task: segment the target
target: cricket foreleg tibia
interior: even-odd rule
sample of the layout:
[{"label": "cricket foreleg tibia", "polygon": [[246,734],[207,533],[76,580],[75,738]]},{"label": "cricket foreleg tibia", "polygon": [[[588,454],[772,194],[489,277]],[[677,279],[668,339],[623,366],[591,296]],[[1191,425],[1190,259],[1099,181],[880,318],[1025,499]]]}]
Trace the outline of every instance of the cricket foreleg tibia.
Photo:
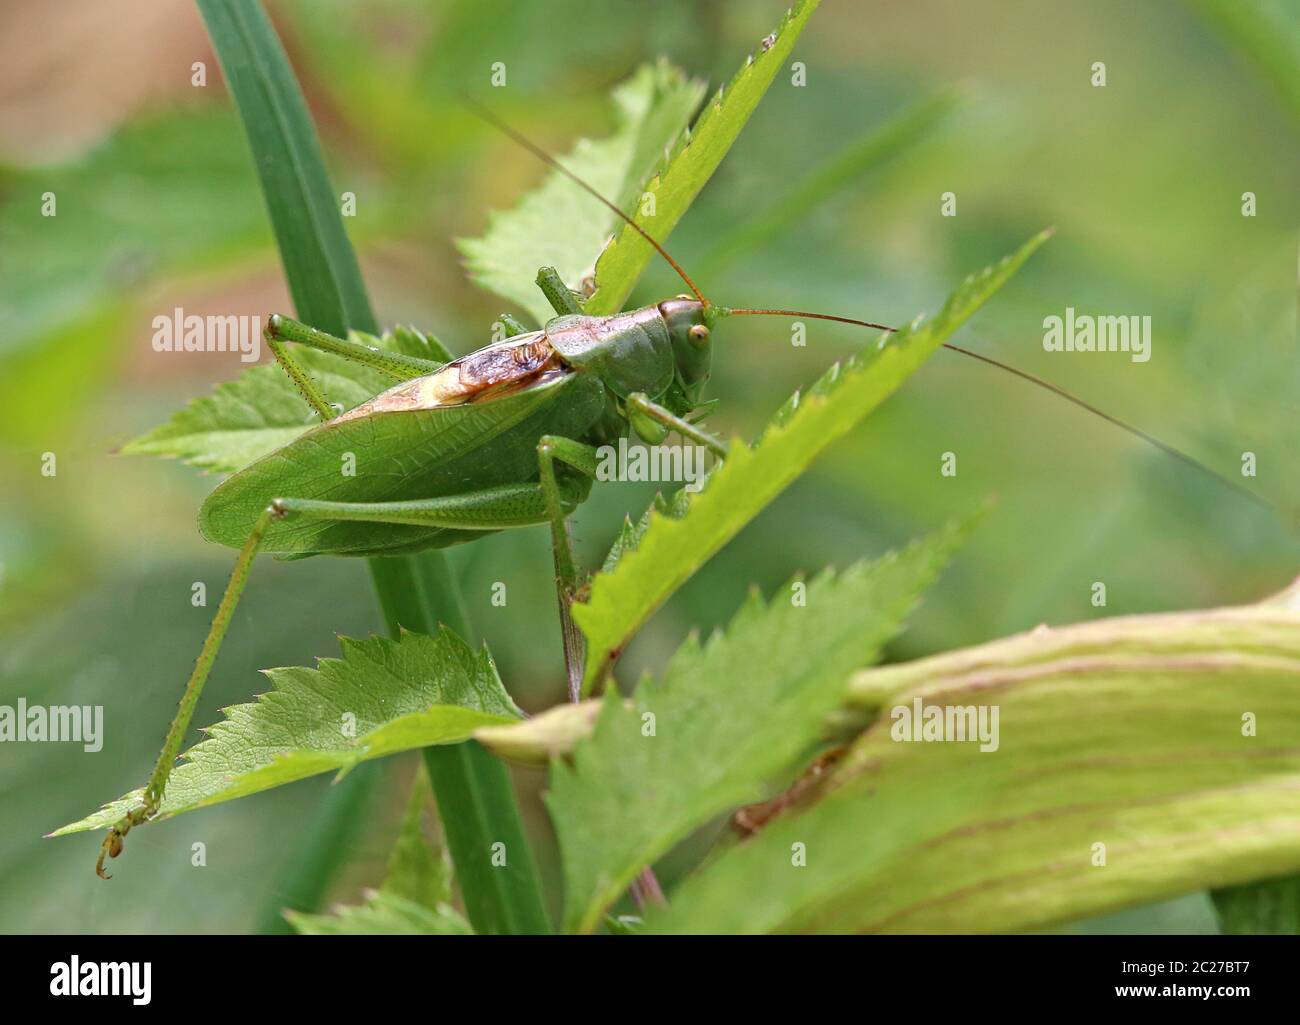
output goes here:
[{"label": "cricket foreleg tibia", "polygon": [[293,382],[302,396],[314,410],[323,422],[332,419],[339,411],[334,409],[303,367],[291,356],[282,342],[272,336],[268,327],[265,338],[277,362]]},{"label": "cricket foreleg tibia", "polygon": [[580,300],[580,296],[566,285],[554,267],[543,267],[538,272],[536,283],[558,315],[579,314],[584,313]]},{"label": "cricket foreleg tibia", "polygon": [[104,871],[105,857],[117,857],[121,852],[124,838],[131,828],[152,818],[159,810],[168,779],[178,756],[196,706],[212,666],[216,658],[245,585],[255,556],[270,522],[281,514],[269,507],[259,517],[238,555],[228,584],[186,686],[153,771],[135,806],[110,829],[102,844],[95,870],[101,878],[111,878]]},{"label": "cricket foreleg tibia", "polygon": [[499,316],[498,320],[508,336],[515,336],[529,333],[530,329],[511,314],[507,313],[503,313]]},{"label": "cricket foreleg tibia", "polygon": [[651,420],[670,430],[676,431],[681,436],[708,448],[720,459],[726,459],[728,449],[727,444],[718,438],[654,402],[642,393],[633,393],[626,401],[629,411]]},{"label": "cricket foreleg tibia", "polygon": [[582,584],[570,540],[560,484],[555,465],[559,461],[594,479],[599,457],[595,448],[567,438],[545,435],[538,444],[541,489],[545,498],[551,528],[559,610],[569,698],[573,702],[580,700],[585,655],[583,639],[572,619],[570,608]]},{"label": "cricket foreleg tibia", "polygon": [[269,318],[263,335],[274,352],[278,343],[291,342],[341,357],[371,368],[399,382],[433,373],[444,364],[392,351],[379,349],[334,336],[292,319],[276,314]]}]

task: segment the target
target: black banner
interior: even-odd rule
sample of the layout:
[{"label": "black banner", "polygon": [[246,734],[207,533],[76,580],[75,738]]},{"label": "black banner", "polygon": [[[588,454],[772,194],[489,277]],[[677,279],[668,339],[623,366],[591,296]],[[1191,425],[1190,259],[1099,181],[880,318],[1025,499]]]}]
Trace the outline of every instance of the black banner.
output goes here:
[{"label": "black banner", "polygon": [[771,1000],[815,1010],[830,998],[868,1014],[894,1005],[919,1010],[1067,1009],[1129,1006],[1181,1010],[1203,1005],[1231,1015],[1242,1009],[1293,1005],[1297,937],[1028,936],[1010,937],[676,937],[614,936],[583,938],[441,937],[3,936],[3,983],[8,1007],[42,1011],[62,1004],[75,1013],[203,1010],[228,1015],[282,1011],[303,1014],[384,1013],[397,1001],[419,1001],[429,1015],[458,1012],[477,1002],[491,1015],[514,1007],[550,1014],[645,1005],[664,1009],[772,1007]]}]

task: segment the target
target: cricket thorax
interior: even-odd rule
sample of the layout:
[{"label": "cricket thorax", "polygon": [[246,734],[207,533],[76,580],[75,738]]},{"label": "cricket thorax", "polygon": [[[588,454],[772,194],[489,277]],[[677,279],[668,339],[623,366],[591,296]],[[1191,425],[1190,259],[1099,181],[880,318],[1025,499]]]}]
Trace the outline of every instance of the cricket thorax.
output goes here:
[{"label": "cricket thorax", "polygon": [[653,305],[611,316],[566,315],[555,318],[545,326],[548,339],[565,363],[580,372],[594,375],[615,395],[624,398],[635,392],[642,392],[653,398],[662,394],[672,381],[674,372],[672,345],[664,320],[657,306]]},{"label": "cricket thorax", "polygon": [[416,410],[465,404],[488,397],[500,396],[533,383],[553,371],[560,371],[564,365],[543,332],[535,332],[480,349],[448,364],[432,374],[399,384],[336,418],[338,423],[378,413]]}]

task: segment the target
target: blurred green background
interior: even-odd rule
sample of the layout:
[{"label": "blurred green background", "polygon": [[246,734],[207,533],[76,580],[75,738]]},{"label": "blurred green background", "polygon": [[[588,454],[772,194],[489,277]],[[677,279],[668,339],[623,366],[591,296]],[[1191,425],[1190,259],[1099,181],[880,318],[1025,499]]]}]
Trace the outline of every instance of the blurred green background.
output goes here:
[{"label": "blurred green background", "polygon": [[[929,2],[826,3],[796,48],[808,85],[780,75],[731,154],[671,239],[671,250],[715,300],[734,305],[788,305],[898,323],[936,307],[955,283],[1050,223],[1059,235],[957,340],[1053,380],[1235,477],[1243,450],[1258,454],[1257,492],[1289,511],[1300,497],[1287,467],[1297,436],[1296,266],[1300,219],[1300,14],[1286,2]],[[152,316],[172,310],[266,315],[289,304],[246,146],[197,13],[188,1],[7,0],[0,24],[0,702],[104,704],[107,741],[98,755],[64,744],[0,746],[0,929],[7,931],[229,931],[259,928],[282,902],[329,783],[320,779],[186,816],[135,835],[109,886],[93,878],[96,837],[42,841],[41,834],[140,784],[147,773],[211,615],[189,603],[193,581],[218,594],[232,557],[198,538],[194,513],[213,480],[177,463],[114,456],[115,447],[242,369],[237,354],[155,354],[150,345]],[[998,505],[889,654],[904,659],[1052,622],[1248,601],[1280,588],[1298,572],[1300,544],[1277,518],[1096,419],[1009,377],[945,351],[729,546],[653,620],[622,661],[623,680],[659,666],[692,625],[705,631],[728,619],[751,584],[771,590],[792,573],[878,554],[995,495]],[[489,92],[494,109],[557,153],[612,128],[608,89],[660,54],[717,87],[781,18],[781,0],[582,3],[283,0],[269,4],[322,133],[337,191],[357,194],[357,215],[347,221],[381,323],[413,322],[461,353],[485,344],[502,304],[466,281],[454,243],[541,179],[543,168],[451,102],[458,89],[486,96],[491,62],[506,62],[510,86]],[[363,562],[261,562],[195,722],[266,687],[256,670],[337,653],[332,635],[380,628]],[[563,687],[546,530],[494,536],[453,553],[475,623],[518,702],[533,710],[561,699]],[[793,348],[785,321],[754,318],[719,330],[713,385],[718,429],[752,435],[788,393],[870,338],[852,328],[810,322],[806,348]],[[1042,318],[1065,310],[1153,317],[1153,358],[1043,352]],[[378,878],[415,759],[375,768],[377,787],[333,896],[345,900]],[[586,562],[599,561],[625,513],[639,514],[654,486],[600,485],[574,525]],[[1208,900],[1196,895],[1074,928],[1213,930]],[[839,157],[849,170],[791,223],[770,215]],[[545,873],[556,873],[535,771],[517,777]],[[653,264],[632,300],[638,304],[681,290],[669,270]],[[888,132],[877,161],[850,157],[877,132]],[[191,843],[207,844],[207,869],[190,869]],[[493,581],[508,583],[507,607],[489,604]],[[958,454],[958,476],[939,475],[944,451]],[[939,216],[943,192],[957,194],[957,217]],[[1107,584],[1107,608],[1090,605],[1093,581]],[[207,87],[191,85],[193,61],[206,62]],[[1106,62],[1107,86],[1090,85],[1093,62]],[[1257,194],[1258,216],[1240,215],[1245,191]],[[41,217],[43,193],[56,193],[57,217]],[[41,476],[44,452],[56,453],[58,476]]]}]

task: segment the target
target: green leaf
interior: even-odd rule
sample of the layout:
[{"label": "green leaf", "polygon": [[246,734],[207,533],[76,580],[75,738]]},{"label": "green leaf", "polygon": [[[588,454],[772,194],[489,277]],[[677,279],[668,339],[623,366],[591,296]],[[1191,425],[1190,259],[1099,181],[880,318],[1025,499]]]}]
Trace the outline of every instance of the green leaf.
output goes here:
[{"label": "green leaf", "polygon": [[[766,605],[755,593],[725,629],[701,646],[693,637],[673,656],[660,681],[644,681],[628,704],[611,692],[604,700],[593,734],[574,749],[572,765],[555,762],[547,801],[563,855],[566,890],[566,928],[589,932],[639,871],[716,814],[762,797],[764,783],[789,770],[820,735],[827,714],[843,697],[849,672],[871,662],[895,632],[958,541],[962,531],[951,527],[936,537],[873,563],[858,564],[838,575],[826,573],[807,584],[802,605],[791,600],[789,588]],[[653,733],[645,730],[652,714]]]},{"label": "green leaf", "polygon": [[389,892],[371,892],[365,905],[339,907],[331,915],[313,915],[286,911],[286,916],[297,932],[306,935],[472,935],[473,931],[468,922],[448,906],[433,910]]},{"label": "green leaf", "polygon": [[434,910],[452,899],[452,867],[441,845],[432,843],[425,837],[423,821],[432,793],[427,777],[422,770],[417,773],[398,836],[390,856],[382,890]]},{"label": "green leaf", "polygon": [[[376,636],[364,639],[340,638],[342,659],[321,659],[316,669],[299,667],[265,670],[275,688],[254,702],[229,708],[226,719],[207,729],[209,737],[189,750],[170,777],[160,812],[160,819],[331,771],[345,773],[359,763],[413,748],[466,741],[477,727],[511,722],[519,716],[485,650],[477,654],[448,628],[432,636],[403,631],[398,641]],[[85,819],[55,831],[54,836],[107,826],[122,817],[136,795],[129,794]]]},{"label": "green leaf", "polygon": [[[1294,872],[1300,867],[1300,748],[1300,613],[1261,606],[1113,619],[1023,634],[987,645],[860,673],[849,687],[854,702],[879,713],[829,780],[825,796],[802,812],[773,820],[758,836],[731,849],[675,892],[672,909],[650,927],[685,932],[978,932],[1030,930],[1186,893]],[[928,707],[998,709],[997,750],[981,751],[978,743],[899,742],[891,735],[917,701]],[[791,866],[792,844],[802,844],[807,867]],[[1249,712],[1255,733],[1243,728]]]},{"label": "green leaf", "polygon": [[[168,422],[125,444],[120,451],[126,454],[147,454],[179,458],[190,464],[213,472],[234,472],[291,441],[318,423],[317,417],[277,363],[269,363],[250,368],[238,378],[218,385],[211,395],[199,398],[174,414]],[[396,383],[391,378],[359,364],[328,353],[294,346],[294,356],[332,402],[347,410],[365,401]],[[380,337],[351,331],[350,340],[413,356],[445,362],[451,358],[439,342],[411,328],[399,328]]]},{"label": "green leaf", "polygon": [[367,892],[364,906],[337,906],[330,915],[309,915],[287,909],[284,916],[300,934],[472,934],[472,928],[451,906],[451,868],[440,845],[431,844],[424,836],[422,818],[431,793],[425,774],[419,772],[388,865],[387,877],[379,890]]},{"label": "green leaf", "polygon": [[[799,0],[770,38],[746,62],[725,88],[719,90],[673,155],[666,169],[647,184],[644,191],[654,196],[653,215],[640,208],[633,219],[662,245],[727,153],[778,72],[783,69],[805,24],[818,4],[818,0]],[[601,254],[595,269],[596,290],[585,305],[586,312],[599,316],[619,312],[645,267],[656,255],[650,244],[626,224]]]},{"label": "green leaf", "polygon": [[[458,241],[472,277],[486,288],[529,311],[542,324],[555,314],[534,283],[538,268],[553,265],[568,285],[578,290],[618,220],[614,214],[554,169],[540,187],[526,195],[512,211],[492,214],[484,236]],[[622,209],[637,198],[646,180],[661,166],[667,149],[681,136],[705,91],[703,84],[687,79],[681,71],[662,61],[642,68],[613,91],[617,126],[614,134],[599,141],[583,140],[560,162]]]},{"label": "green leaf", "polygon": [[1051,233],[1044,231],[999,264],[967,279],[930,323],[917,322],[891,336],[883,336],[874,351],[855,356],[844,365],[836,364],[804,394],[796,393],[779,412],[755,446],[733,440],[726,463],[712,472],[702,490],[668,510],[653,509],[638,541],[635,529],[619,537],[620,556],[612,571],[595,576],[588,601],[573,606],[573,618],[587,636],[588,648],[584,689],[588,691],[605,674],[617,652],[674,591],[808,467],[821,452],[844,435],[881,403],[1019,269]]},{"label": "green leaf", "polygon": [[[1223,934],[1300,934],[1300,875],[1213,890],[1210,894]],[[1283,590],[1259,603],[1262,608],[1275,608],[1300,613],[1300,577]]]}]

